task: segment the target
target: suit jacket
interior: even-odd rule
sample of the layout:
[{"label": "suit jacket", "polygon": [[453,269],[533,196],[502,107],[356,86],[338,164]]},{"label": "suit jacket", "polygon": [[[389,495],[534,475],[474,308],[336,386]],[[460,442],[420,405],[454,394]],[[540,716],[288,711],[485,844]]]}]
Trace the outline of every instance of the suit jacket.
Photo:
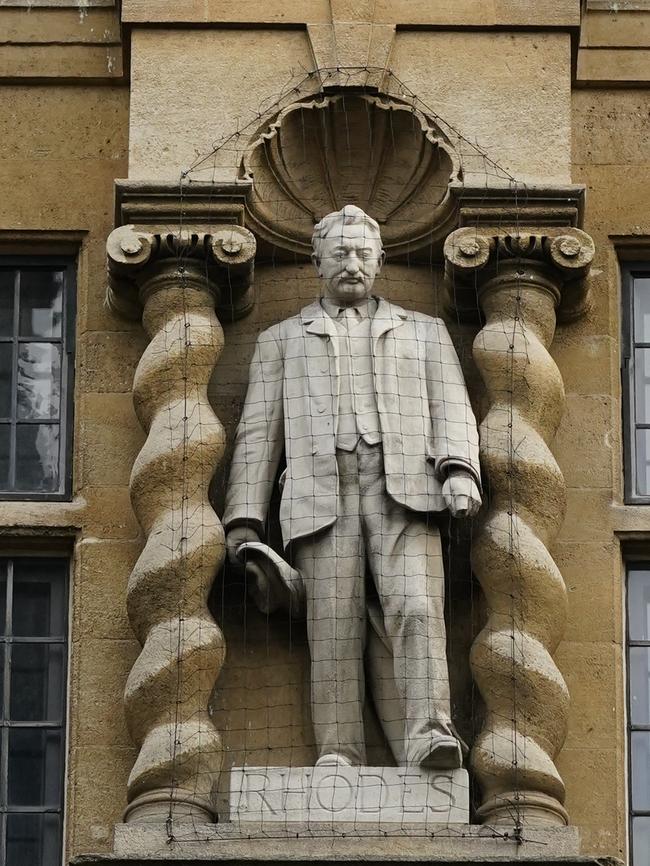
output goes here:
[{"label": "suit jacket", "polygon": [[[284,545],[320,530],[335,522],[338,484],[335,447],[338,401],[338,333],[335,323],[317,301],[293,317],[272,326],[259,335],[250,368],[249,386],[236,436],[223,521],[227,529],[239,523],[248,523],[262,533],[279,464],[284,451],[286,458],[280,513]],[[418,312],[409,311],[380,298],[371,326],[374,381],[381,428],[387,493],[398,503],[417,512],[440,511],[446,507],[441,490],[446,473],[454,466],[470,472],[480,486],[477,429],[458,359],[444,322]]]}]

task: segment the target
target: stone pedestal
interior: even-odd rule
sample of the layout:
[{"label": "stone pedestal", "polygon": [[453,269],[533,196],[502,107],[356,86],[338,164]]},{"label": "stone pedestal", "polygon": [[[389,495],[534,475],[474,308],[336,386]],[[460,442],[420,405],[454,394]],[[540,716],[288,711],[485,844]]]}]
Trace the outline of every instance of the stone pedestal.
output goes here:
[{"label": "stone pedestal", "polygon": [[342,822],[399,825],[405,823],[420,825],[469,824],[469,778],[466,770],[445,771],[416,768],[323,766],[319,767],[234,767],[231,772],[230,797],[231,820],[235,825],[251,824],[295,823],[310,826],[320,823]]}]

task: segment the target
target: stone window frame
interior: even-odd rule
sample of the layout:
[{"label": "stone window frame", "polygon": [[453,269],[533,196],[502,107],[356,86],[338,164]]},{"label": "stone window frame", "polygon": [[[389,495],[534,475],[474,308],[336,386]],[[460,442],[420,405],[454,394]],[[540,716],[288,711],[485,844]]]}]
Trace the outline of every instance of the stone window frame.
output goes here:
[{"label": "stone window frame", "polygon": [[73,467],[74,387],[76,344],[76,321],[78,256],[71,253],[62,253],[36,252],[32,254],[17,253],[13,254],[0,248],[0,269],[45,268],[61,269],[64,273],[63,308],[61,345],[62,349],[61,366],[61,395],[59,447],[59,489],[55,491],[21,491],[0,489],[0,501],[70,501],[72,497]]},{"label": "stone window frame", "polygon": [[[0,645],[3,651],[0,661],[0,673],[3,685],[3,695],[0,704],[0,740],[2,744],[0,764],[0,856],[2,863],[6,861],[6,832],[7,816],[11,814],[25,814],[58,815],[57,845],[51,857],[42,861],[48,866],[56,866],[65,861],[65,840],[69,730],[69,687],[71,639],[71,620],[72,554],[71,541],[65,538],[46,538],[34,536],[8,540],[0,546],[0,596],[4,593],[4,602],[11,602],[14,563],[18,560],[43,563],[45,567],[55,562],[59,568],[59,588],[61,629],[59,634],[36,637],[32,635],[15,636],[10,628],[13,613],[11,604],[5,604],[5,620],[0,626]],[[25,806],[10,807],[8,803],[9,767],[9,739],[11,730],[28,729],[56,730],[59,734],[58,751],[58,773],[49,779],[59,786],[58,806],[29,807]],[[35,719],[27,721],[11,720],[10,714],[12,659],[9,653],[19,644],[62,646],[60,679],[63,685],[59,718],[55,720]],[[48,686],[51,674],[48,668]]]}]

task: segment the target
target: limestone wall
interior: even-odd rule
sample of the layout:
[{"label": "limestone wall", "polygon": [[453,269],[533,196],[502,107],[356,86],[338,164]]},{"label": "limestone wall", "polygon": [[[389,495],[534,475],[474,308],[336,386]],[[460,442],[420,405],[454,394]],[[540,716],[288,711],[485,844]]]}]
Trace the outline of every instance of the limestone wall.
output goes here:
[{"label": "limestone wall", "polygon": [[70,852],[110,847],[113,824],[120,819],[127,776],[135,756],[123,721],[122,696],[125,679],[135,654],[136,645],[128,625],[124,602],[126,580],[140,548],[139,530],[129,502],[128,481],[132,462],[143,438],[131,405],[132,374],[145,342],[140,327],[117,320],[103,306],[106,287],[105,241],[113,225],[113,182],[126,171],[128,116],[128,89],[114,86],[14,85],[0,82],[0,137],[3,143],[0,164],[0,243],[2,252],[78,254],[78,271],[73,498],[71,502],[0,502],[0,530],[4,544],[19,536],[68,538],[72,547],[70,689],[67,803],[67,830]]},{"label": "limestone wall", "polygon": [[[365,31],[360,42],[334,52],[334,65],[359,66],[387,66],[423,103],[518,180],[530,183],[565,183],[570,177],[570,46],[568,34],[397,31],[390,30],[378,46]],[[153,30],[144,28],[133,32],[130,129],[129,172],[130,178],[175,180],[216,145],[249,124],[296,84],[310,90],[304,76],[313,69],[332,66],[332,53],[323,51],[318,28],[305,29]],[[219,155],[219,177],[234,177],[241,153],[228,144]],[[216,177],[209,165],[191,176],[200,181]],[[467,183],[486,183],[483,172],[465,178]],[[514,93],[525,93],[525,98],[513,98]],[[182,91],[182,106],[175,98]]]}]

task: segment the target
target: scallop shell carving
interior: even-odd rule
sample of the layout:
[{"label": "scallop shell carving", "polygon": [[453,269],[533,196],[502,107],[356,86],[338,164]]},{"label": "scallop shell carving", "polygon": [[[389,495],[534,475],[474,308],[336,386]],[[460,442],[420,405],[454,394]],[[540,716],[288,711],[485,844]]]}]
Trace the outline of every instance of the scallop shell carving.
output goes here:
[{"label": "scallop shell carving", "polygon": [[389,254],[402,254],[425,246],[444,233],[454,209],[448,191],[450,180],[460,179],[460,162],[454,148],[433,121],[407,103],[381,95],[339,93],[296,102],[281,111],[259,131],[242,158],[240,177],[253,180],[253,190],[247,206],[256,232],[273,245],[299,253],[310,253],[313,226],[321,217],[348,204],[357,204],[380,223],[385,248]]}]

